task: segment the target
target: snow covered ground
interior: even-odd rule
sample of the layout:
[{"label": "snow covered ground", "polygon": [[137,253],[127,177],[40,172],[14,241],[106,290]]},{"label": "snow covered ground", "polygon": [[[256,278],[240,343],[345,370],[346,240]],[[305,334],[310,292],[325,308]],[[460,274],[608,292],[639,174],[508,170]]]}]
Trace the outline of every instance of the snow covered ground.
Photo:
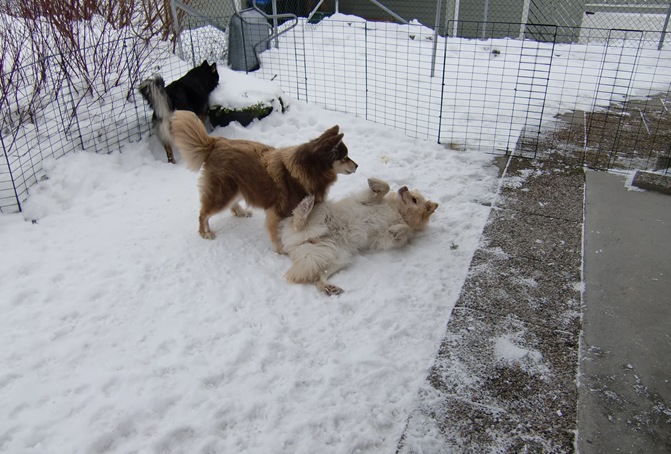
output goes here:
[{"label": "snow covered ground", "polygon": [[0,289],[0,364],[0,452],[245,452],[249,453],[394,452],[417,389],[433,359],[463,281],[496,188],[497,174],[487,154],[452,151],[355,117],[296,102],[285,114],[276,113],[243,129],[237,123],[214,132],[227,137],[253,139],[279,146],[302,142],[339,123],[352,157],[361,165],[356,175],[341,176],[329,195],[335,198],[365,188],[367,176],[386,178],[394,190],[406,183],[440,204],[427,230],[403,250],[365,255],[332,279],[347,292],[331,299],[310,286],[289,285],[283,278],[290,259],[273,253],[259,212],[247,220],[224,213],[210,221],[218,237],[210,242],[197,235],[198,196],[196,175],[181,165],[166,165],[163,150],[153,138],[108,155],[77,153],[46,163],[47,179],[34,187],[23,213],[0,216]]}]

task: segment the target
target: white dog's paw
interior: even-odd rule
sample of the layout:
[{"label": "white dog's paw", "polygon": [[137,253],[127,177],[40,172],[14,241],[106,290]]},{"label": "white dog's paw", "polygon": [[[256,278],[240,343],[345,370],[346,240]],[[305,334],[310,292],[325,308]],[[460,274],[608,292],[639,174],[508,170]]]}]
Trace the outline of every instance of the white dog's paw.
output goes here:
[{"label": "white dog's paw", "polygon": [[332,284],[328,284],[323,286],[322,290],[329,296],[335,296],[343,293],[344,291],[343,289],[339,287]]},{"label": "white dog's paw", "polygon": [[408,239],[408,235],[410,231],[409,227],[403,224],[399,224],[389,228],[389,232],[396,241],[404,241]]},{"label": "white dog's paw", "polygon": [[250,217],[252,216],[252,212],[243,208],[238,204],[235,204],[235,205],[231,207],[231,210],[235,216],[240,217]]},{"label": "white dog's paw", "polygon": [[379,179],[373,178],[369,178],[368,181],[369,188],[374,192],[378,194],[382,194],[383,195],[389,192],[390,188],[388,184],[384,181]]}]

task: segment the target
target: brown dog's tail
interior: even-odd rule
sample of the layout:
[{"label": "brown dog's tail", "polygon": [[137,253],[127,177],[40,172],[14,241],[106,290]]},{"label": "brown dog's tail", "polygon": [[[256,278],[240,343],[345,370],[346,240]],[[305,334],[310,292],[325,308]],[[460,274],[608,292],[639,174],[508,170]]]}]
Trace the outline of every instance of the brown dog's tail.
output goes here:
[{"label": "brown dog's tail", "polygon": [[213,148],[213,144],[215,139],[209,136],[202,122],[194,113],[189,111],[178,110],[174,112],[171,121],[171,128],[174,142],[177,146],[183,157],[188,168],[194,171],[198,171]]}]

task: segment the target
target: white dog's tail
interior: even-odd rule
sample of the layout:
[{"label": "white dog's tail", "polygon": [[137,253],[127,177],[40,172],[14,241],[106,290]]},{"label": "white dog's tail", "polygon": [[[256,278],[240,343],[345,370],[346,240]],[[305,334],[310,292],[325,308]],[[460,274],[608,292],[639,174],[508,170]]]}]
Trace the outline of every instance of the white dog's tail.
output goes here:
[{"label": "white dog's tail", "polygon": [[335,256],[335,251],[333,245],[326,242],[317,242],[315,243],[307,242],[297,246],[289,251],[293,264],[286,273],[285,276],[288,281],[294,283],[313,283],[317,282],[322,274],[328,273],[327,268],[334,260]]},{"label": "white dog's tail", "polygon": [[285,275],[288,281],[295,283],[316,283],[320,281],[325,282],[328,277],[348,265],[351,261],[351,253],[347,249],[337,246],[334,241],[327,239],[313,239],[290,249],[288,253],[292,260],[293,264]]},{"label": "white dog's tail", "polygon": [[213,143],[217,140],[209,136],[201,120],[192,112],[179,110],[174,112],[171,122],[171,128],[174,141],[185,160],[187,167],[194,171],[198,171],[213,148]]}]

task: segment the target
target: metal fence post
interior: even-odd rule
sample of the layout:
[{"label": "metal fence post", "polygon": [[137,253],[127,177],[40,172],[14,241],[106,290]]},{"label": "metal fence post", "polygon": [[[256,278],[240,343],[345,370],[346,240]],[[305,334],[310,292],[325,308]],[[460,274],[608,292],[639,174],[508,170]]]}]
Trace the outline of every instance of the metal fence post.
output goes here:
[{"label": "metal fence post", "polygon": [[365,119],[368,120],[368,98],[369,94],[368,85],[368,23],[364,21],[364,34],[365,40],[364,38],[365,60]]},{"label": "metal fence post", "polygon": [[489,14],[489,0],[485,0],[484,7],[482,23],[483,30],[482,31],[482,40],[486,39],[486,34],[487,26],[489,22],[488,16]]},{"label": "metal fence post", "polygon": [[661,50],[663,46],[666,34],[666,32],[671,14],[671,2],[667,11],[667,12],[662,31],[658,47],[658,50]]},{"label": "metal fence post", "polygon": [[[75,100],[75,96],[73,90],[73,86],[71,77],[66,71],[65,78],[67,84],[70,97],[71,105],[71,117],[70,126],[72,126],[73,122],[76,124],[77,129],[77,133],[79,140],[82,151],[86,149],[84,142],[77,112],[78,104]],[[65,64],[63,64],[63,68],[66,68]],[[60,57],[64,59],[64,56]]]},{"label": "metal fence post", "polygon": [[440,17],[442,6],[442,0],[437,0],[436,13],[435,23],[434,28],[434,38],[432,54],[431,67],[431,77],[434,77],[435,71],[435,66],[437,47],[437,43],[439,35],[438,31],[440,24]]},{"label": "metal fence post", "polygon": [[449,20],[445,31],[443,60],[442,71],[441,89],[440,102],[439,112],[438,131],[437,143],[441,145],[442,126],[443,112],[445,97],[445,75],[447,63],[447,52],[450,22]]},{"label": "metal fence post", "polygon": [[171,13],[173,17],[173,30],[176,36],[177,50],[181,58],[184,54],[181,41],[180,32],[180,26],[178,16],[177,8],[174,0],[170,0],[170,5]]},{"label": "metal fence post", "polygon": [[[8,151],[5,144],[4,137],[0,132],[0,143],[2,144],[3,152],[6,161],[7,167],[12,185],[14,196],[19,212],[23,211],[22,210],[21,203],[18,193],[14,177],[9,158]],[[0,206],[0,213],[2,210],[2,206]]]},{"label": "metal fence post", "polygon": [[273,26],[273,34],[276,35],[274,40],[275,46],[275,48],[279,48],[279,43],[277,33],[278,29],[277,8],[277,2],[276,0],[272,0],[272,8],[273,20],[272,18]]}]

